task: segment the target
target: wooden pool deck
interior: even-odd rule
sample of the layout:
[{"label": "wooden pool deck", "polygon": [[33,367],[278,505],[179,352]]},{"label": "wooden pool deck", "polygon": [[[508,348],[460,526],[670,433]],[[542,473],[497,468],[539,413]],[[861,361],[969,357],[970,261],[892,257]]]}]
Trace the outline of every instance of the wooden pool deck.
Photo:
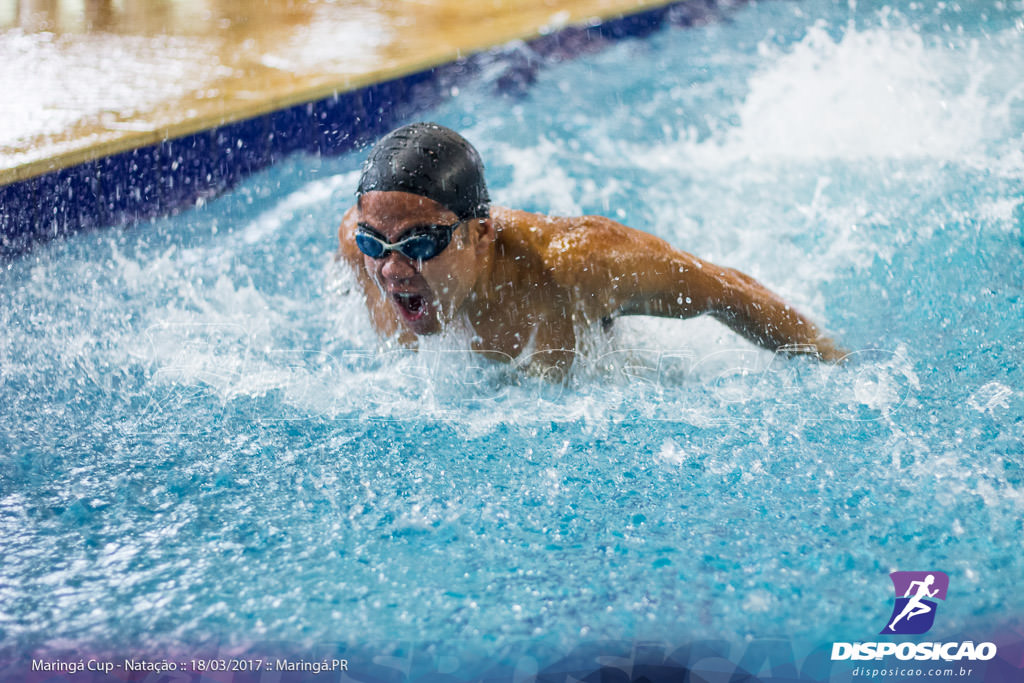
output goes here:
[{"label": "wooden pool deck", "polygon": [[586,25],[668,4],[665,0],[405,0],[338,0],[334,2],[267,0],[257,3],[240,0],[87,0],[78,4],[53,0],[0,0],[0,86],[14,89],[0,112],[12,125],[0,133],[0,186],[145,146],[410,74],[515,40],[527,40],[570,25]]}]

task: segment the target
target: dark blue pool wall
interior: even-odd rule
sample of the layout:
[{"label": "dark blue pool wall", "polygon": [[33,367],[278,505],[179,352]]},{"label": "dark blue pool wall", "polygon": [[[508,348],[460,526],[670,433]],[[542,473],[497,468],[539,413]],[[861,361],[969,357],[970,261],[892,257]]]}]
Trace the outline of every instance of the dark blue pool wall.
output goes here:
[{"label": "dark blue pool wall", "polygon": [[107,226],[129,226],[157,216],[171,214],[226,191],[246,177],[296,152],[327,155],[344,153],[369,143],[400,123],[435,106],[452,92],[453,87],[478,77],[484,69],[501,74],[494,81],[495,96],[514,97],[526,91],[543,65],[598,51],[610,43],[627,38],[642,37],[666,25],[691,26],[714,21],[746,0],[687,0],[589,26],[572,26],[524,43],[516,43],[395,79],[181,137],[87,162],[0,187],[0,260],[29,251],[33,245],[82,230]]}]

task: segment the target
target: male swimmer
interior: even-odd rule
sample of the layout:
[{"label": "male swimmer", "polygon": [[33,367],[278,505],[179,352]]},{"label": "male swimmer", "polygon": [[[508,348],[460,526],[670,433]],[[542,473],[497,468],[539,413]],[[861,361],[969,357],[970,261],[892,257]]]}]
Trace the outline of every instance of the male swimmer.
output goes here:
[{"label": "male swimmer", "polygon": [[809,354],[828,361],[840,360],[842,352],[811,322],[749,276],[696,258],[651,235],[599,216],[551,217],[490,205],[481,159],[471,144],[454,131],[432,123],[414,123],[391,132],[373,147],[363,168],[355,205],[346,212],[339,230],[339,256],[351,266],[361,286],[374,328],[384,337],[396,336],[401,344],[415,348],[418,337],[435,334],[459,320],[471,327],[474,351],[507,361],[527,354],[530,367],[564,373],[573,362],[577,331],[599,321],[607,326],[619,315],[649,315],[684,319],[708,313],[744,337],[770,350]]}]

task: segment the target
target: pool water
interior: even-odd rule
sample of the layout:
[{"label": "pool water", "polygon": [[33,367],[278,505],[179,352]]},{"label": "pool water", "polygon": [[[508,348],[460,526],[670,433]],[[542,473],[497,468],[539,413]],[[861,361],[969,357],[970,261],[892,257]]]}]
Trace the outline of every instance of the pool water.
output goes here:
[{"label": "pool water", "polygon": [[495,203],[541,212],[609,215],[703,257],[750,273],[822,324],[853,354],[849,364],[830,366],[759,351],[713,321],[621,320],[612,336],[586,339],[568,381],[553,384],[472,355],[457,331],[412,353],[374,337],[349,273],[333,262],[337,224],[352,199],[364,151],[337,158],[294,157],[193,210],[136,227],[88,233],[40,247],[0,269],[0,643],[7,652],[70,646],[160,648],[181,644],[448,642],[487,652],[525,641],[562,650],[587,640],[791,638],[811,642],[874,639],[892,609],[891,570],[945,570],[952,582],[929,639],[997,627],[1022,615],[1024,562],[1024,370],[1024,4],[830,3],[754,2],[705,27],[665,30],[577,60],[545,64],[525,92],[498,90],[501,71],[460,90],[427,117],[462,131],[481,150]]}]

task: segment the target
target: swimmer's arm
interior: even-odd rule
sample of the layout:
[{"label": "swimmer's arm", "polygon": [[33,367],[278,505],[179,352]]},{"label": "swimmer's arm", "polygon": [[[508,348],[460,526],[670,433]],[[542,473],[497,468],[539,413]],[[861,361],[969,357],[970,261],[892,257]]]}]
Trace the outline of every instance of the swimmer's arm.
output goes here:
[{"label": "swimmer's arm", "polygon": [[813,355],[824,361],[837,362],[846,357],[846,352],[841,349],[812,322],[754,279],[734,269],[722,268],[703,261],[702,270],[711,269],[713,274],[707,312],[747,339],[769,350],[776,350],[789,354],[804,354]]},{"label": "swimmer's arm", "polygon": [[765,348],[791,354],[809,354],[828,361],[839,361],[846,355],[808,319],[752,278],[736,270],[718,266],[676,249],[657,237],[622,226],[610,220],[590,217],[585,237],[576,237],[567,253],[567,266],[574,271],[575,291],[580,292],[587,317],[594,320],[608,316],[637,314],[686,319],[703,314],[710,314],[747,339]]}]

